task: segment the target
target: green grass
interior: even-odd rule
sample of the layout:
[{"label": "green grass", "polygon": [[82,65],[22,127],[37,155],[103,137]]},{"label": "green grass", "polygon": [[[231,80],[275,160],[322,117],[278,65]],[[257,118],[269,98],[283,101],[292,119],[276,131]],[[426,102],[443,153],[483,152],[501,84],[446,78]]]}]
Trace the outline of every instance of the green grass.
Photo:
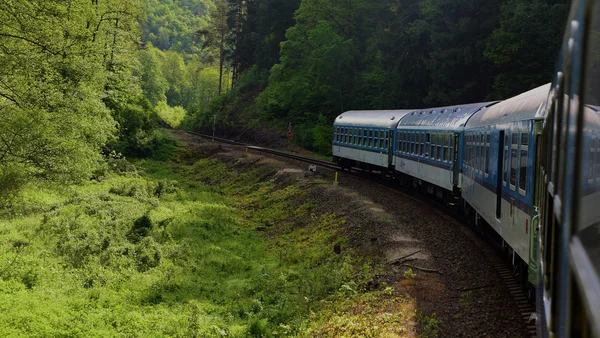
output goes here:
[{"label": "green grass", "polygon": [[336,298],[342,285],[354,285],[358,271],[350,249],[339,255],[333,254],[333,245],[347,242],[338,232],[343,220],[333,214],[314,215],[314,207],[297,187],[280,188],[269,178],[269,168],[243,169],[245,164],[241,162],[226,164],[204,158],[192,164],[168,163],[146,160],[135,163],[139,170],[119,175],[108,174],[83,186],[56,188],[46,188],[32,183],[10,209],[0,214],[0,336],[69,337],[90,336],[263,337],[300,335],[311,315],[325,309],[323,301]]}]

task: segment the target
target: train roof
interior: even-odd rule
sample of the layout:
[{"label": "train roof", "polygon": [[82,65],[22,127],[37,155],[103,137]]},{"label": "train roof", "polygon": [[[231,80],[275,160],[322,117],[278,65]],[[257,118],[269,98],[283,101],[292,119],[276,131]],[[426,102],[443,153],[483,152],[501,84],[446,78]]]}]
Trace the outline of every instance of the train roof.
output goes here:
[{"label": "train roof", "polygon": [[480,127],[481,126],[495,125],[519,121],[539,119],[543,119],[545,113],[543,109],[543,105],[547,98],[550,88],[550,83],[544,85],[503,101],[490,107],[482,109],[471,117],[466,124],[466,128]]},{"label": "train roof", "polygon": [[347,126],[356,127],[379,128],[386,128],[391,129],[395,128],[401,118],[412,111],[410,110],[358,110],[354,111],[348,111],[341,114],[335,119],[334,126]]},{"label": "train roof", "polygon": [[434,127],[446,127],[455,128],[462,127],[474,113],[485,107],[489,107],[497,103],[499,101],[495,101],[489,102],[467,104],[450,106],[424,109],[412,111],[407,115],[403,117],[397,127],[421,126]]}]

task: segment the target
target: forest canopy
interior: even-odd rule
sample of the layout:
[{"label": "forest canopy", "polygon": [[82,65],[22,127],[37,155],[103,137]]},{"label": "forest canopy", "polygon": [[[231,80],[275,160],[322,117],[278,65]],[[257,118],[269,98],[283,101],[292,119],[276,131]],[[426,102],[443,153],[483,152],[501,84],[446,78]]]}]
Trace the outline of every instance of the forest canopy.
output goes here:
[{"label": "forest canopy", "polygon": [[289,122],[294,126],[294,142],[327,155],[330,150],[331,121],[341,112],[352,109],[395,109],[445,105],[506,98],[550,80],[568,7],[566,0],[341,0],[133,0],[125,3],[113,0],[34,1],[26,0],[0,3],[0,192],[7,197],[31,177],[60,182],[88,179],[104,166],[107,156],[154,156],[162,140],[154,131],[159,124],[206,130],[216,121],[218,132],[226,136],[252,135],[266,128],[285,134]]},{"label": "forest canopy", "polygon": [[329,135],[320,135],[337,115],[346,110],[357,109],[406,109],[503,99],[550,81],[568,9],[567,0],[349,0],[341,1],[319,0],[229,0],[230,50],[229,61],[233,67],[234,91],[226,95],[204,112],[196,111],[195,126],[201,128],[209,115],[216,115],[223,127],[235,125],[256,119],[268,120],[284,132],[289,121],[296,126],[295,141],[304,146],[327,154]]}]

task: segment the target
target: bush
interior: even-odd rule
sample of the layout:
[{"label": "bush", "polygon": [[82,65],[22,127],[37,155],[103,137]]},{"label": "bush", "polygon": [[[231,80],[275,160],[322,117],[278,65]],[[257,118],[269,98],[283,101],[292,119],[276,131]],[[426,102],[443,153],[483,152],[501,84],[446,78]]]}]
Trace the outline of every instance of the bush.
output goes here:
[{"label": "bush", "polygon": [[183,107],[179,106],[171,107],[166,102],[162,101],[156,105],[156,111],[159,117],[172,128],[178,128],[181,124],[185,118],[187,113]]}]

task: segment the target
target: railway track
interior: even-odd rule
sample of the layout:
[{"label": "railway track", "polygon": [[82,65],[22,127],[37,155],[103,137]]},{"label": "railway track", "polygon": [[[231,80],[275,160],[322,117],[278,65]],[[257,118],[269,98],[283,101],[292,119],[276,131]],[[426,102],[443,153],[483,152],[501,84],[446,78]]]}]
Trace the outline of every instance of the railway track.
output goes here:
[{"label": "railway track", "polygon": [[[448,221],[461,223],[460,230],[466,237],[474,243],[490,264],[497,273],[502,283],[508,290],[517,307],[521,319],[525,325],[531,338],[536,337],[536,325],[530,323],[530,317],[535,311],[535,306],[530,300],[524,288],[520,286],[515,276],[511,267],[498,249],[489,241],[476,233],[473,228],[465,225],[465,219],[457,214],[449,211],[447,207],[435,202],[428,196],[410,193],[404,187],[390,186],[389,182],[382,182],[382,178],[373,176],[365,176],[363,170],[358,170],[353,172],[345,172],[348,174],[354,175],[362,179],[366,179],[386,189],[390,189],[397,193],[401,193],[406,197],[416,200],[420,203],[426,203],[433,206],[439,211],[439,215]],[[338,166],[330,162],[261,147],[248,145],[243,143],[192,132],[187,133],[217,142],[239,146],[258,152],[269,154],[305,163],[313,164],[327,169],[337,171],[341,169]]]}]

